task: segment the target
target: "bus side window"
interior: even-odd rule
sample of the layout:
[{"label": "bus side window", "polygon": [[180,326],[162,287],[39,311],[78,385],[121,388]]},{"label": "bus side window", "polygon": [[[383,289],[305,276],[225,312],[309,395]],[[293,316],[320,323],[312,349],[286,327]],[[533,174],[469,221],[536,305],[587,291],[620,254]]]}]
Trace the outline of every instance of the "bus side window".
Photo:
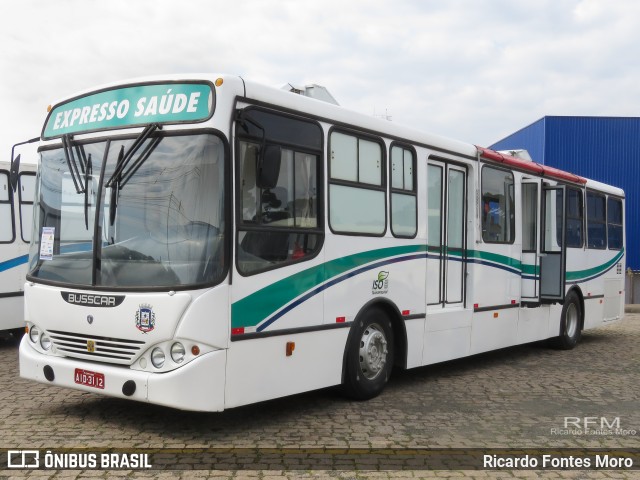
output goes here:
[{"label": "bus side window", "polygon": [[515,235],[514,196],[514,180],[511,172],[485,166],[482,171],[482,233],[483,241],[487,243],[513,243]]},{"label": "bus side window", "polygon": [[21,236],[23,241],[29,243],[31,239],[31,231],[33,220],[33,207],[35,191],[35,182],[36,178],[35,173],[27,172],[19,174],[19,198],[20,214]]},{"label": "bus side window", "polygon": [[272,188],[259,188],[255,181],[258,147],[241,141],[241,201],[242,221],[245,226],[257,228],[239,232],[239,268],[246,274],[285,262],[301,259],[314,251],[317,243],[316,235],[296,230],[303,229],[314,229],[318,228],[317,203],[316,156],[286,149],[282,150],[281,166],[277,185]]},{"label": "bus side window", "polygon": [[588,248],[593,249],[605,249],[607,244],[606,233],[606,223],[605,196],[591,192],[587,192],[587,222],[588,244]]},{"label": "bus side window", "polygon": [[583,197],[581,191],[571,188],[567,188],[567,202],[566,225],[566,241],[567,247],[572,247],[581,248],[583,245]]},{"label": "bus side window", "polygon": [[382,143],[377,140],[335,131],[330,135],[330,149],[329,222],[333,231],[337,233],[374,236],[383,236],[386,229],[386,188],[384,175]]},{"label": "bus side window", "polygon": [[[287,144],[303,141],[305,136],[294,137],[288,142],[287,135],[291,135],[302,128],[309,137],[313,137],[313,130],[304,122],[256,110],[250,110],[244,113],[245,118],[255,115],[265,130],[265,143],[280,145],[280,167],[275,185],[264,186],[257,181],[257,173],[260,151],[264,147],[258,133],[256,139],[248,138],[239,141],[238,153],[240,173],[238,198],[239,210],[237,265],[239,272],[246,275],[260,272],[309,258],[317,252],[322,242],[322,228],[319,219],[318,178],[319,156],[300,147]],[[246,128],[247,137],[253,136],[250,128]],[[317,126],[317,136],[322,132]],[[247,122],[249,127],[254,124]]]},{"label": "bus side window", "polygon": [[391,226],[393,236],[413,238],[417,232],[417,210],[416,183],[414,179],[415,163],[415,155],[413,151],[409,149],[394,145],[391,149]]},{"label": "bus side window", "polygon": [[608,236],[608,245],[609,249],[620,250],[623,246],[623,224],[622,201],[619,199],[609,197],[607,203],[607,214]]},{"label": "bus side window", "polygon": [[0,243],[12,243],[15,237],[15,231],[13,219],[10,185],[8,172],[2,171],[0,175]]}]

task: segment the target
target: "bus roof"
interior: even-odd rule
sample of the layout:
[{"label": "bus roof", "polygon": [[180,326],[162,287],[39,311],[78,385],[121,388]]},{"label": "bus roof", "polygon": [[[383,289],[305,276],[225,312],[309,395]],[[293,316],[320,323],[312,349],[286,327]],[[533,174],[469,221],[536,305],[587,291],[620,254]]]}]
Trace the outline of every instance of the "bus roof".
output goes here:
[{"label": "bus roof", "polygon": [[417,129],[353,111],[341,106],[336,105],[309,97],[293,93],[280,89],[271,87],[252,81],[244,80],[246,88],[246,97],[267,103],[282,106],[288,109],[310,114],[320,119],[324,119],[340,126],[357,126],[358,130],[362,130],[383,136],[397,139],[454,153],[468,157],[476,157],[476,148],[471,144],[435,134],[422,131]]},{"label": "bus roof", "polygon": [[620,188],[603,183],[593,180],[588,179],[586,185],[587,188],[600,191],[608,194],[618,196],[624,198],[625,196],[624,190]]},{"label": "bus roof", "polygon": [[192,81],[201,80],[213,83],[219,78],[231,85],[243,85],[245,98],[267,104],[277,105],[292,111],[308,114],[320,120],[325,120],[333,124],[347,128],[356,125],[358,129],[389,138],[401,140],[430,148],[463,156],[469,158],[477,158],[479,154],[484,159],[502,164],[507,167],[531,173],[545,178],[577,184],[623,196],[624,192],[620,189],[545,165],[506,154],[436,134],[424,132],[417,129],[353,111],[340,106],[252,81],[236,75],[208,73],[180,74],[148,76],[110,83],[82,91],[58,101],[53,105],[58,105],[74,98],[78,98],[100,91],[121,86],[168,81]]}]

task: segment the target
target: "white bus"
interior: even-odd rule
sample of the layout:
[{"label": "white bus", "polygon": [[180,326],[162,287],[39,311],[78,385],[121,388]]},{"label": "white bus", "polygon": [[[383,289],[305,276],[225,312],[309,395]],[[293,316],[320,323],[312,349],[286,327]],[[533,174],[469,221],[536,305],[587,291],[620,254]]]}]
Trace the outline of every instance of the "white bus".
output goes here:
[{"label": "white bus", "polygon": [[33,239],[25,292],[28,332],[20,345],[20,375],[34,381],[189,410],[214,411],[339,384],[354,398],[366,399],[381,393],[394,366],[407,369],[551,337],[565,350],[575,346],[584,330],[623,318],[624,191],[562,171],[352,112],[326,102],[230,76],[204,75],[195,77],[159,77],[100,87],[57,102],[50,110],[41,137]]},{"label": "white bus", "polygon": [[10,168],[11,163],[7,161],[0,161],[0,334],[5,335],[9,334],[20,335],[25,332],[25,323],[23,311],[24,299],[24,288],[28,257],[29,245],[31,239],[36,165],[21,163],[17,160],[15,164],[17,168],[13,174]]}]

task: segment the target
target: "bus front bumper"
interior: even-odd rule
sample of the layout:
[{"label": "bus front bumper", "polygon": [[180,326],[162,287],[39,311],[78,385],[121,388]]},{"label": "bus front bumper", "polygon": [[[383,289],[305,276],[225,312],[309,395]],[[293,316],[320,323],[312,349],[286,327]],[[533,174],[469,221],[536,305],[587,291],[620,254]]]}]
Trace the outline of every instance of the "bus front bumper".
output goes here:
[{"label": "bus front bumper", "polygon": [[[48,384],[116,397],[162,405],[184,410],[201,411],[224,411],[224,397],[226,350],[219,350],[204,354],[200,357],[177,369],[166,373],[155,373],[130,369],[126,366],[120,366],[82,361],[77,359],[45,355],[36,351],[29,345],[28,335],[24,335],[20,345],[19,354],[20,377]],[[96,386],[83,385],[76,382],[77,370],[88,372],[100,380],[95,381]]]}]

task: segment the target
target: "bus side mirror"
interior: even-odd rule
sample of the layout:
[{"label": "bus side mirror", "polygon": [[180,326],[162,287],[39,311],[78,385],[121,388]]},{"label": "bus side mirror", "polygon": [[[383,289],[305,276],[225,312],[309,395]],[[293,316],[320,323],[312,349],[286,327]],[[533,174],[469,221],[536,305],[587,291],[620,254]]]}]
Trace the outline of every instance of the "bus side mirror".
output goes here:
[{"label": "bus side mirror", "polygon": [[282,148],[278,145],[265,145],[260,151],[258,160],[256,184],[260,189],[272,189],[277,185],[280,169]]},{"label": "bus side mirror", "polygon": [[19,178],[20,154],[14,159],[15,148],[18,146],[33,143],[39,141],[41,137],[37,137],[26,141],[20,142],[12,146],[11,155],[10,178],[9,176],[10,185],[14,192],[17,190]]},{"label": "bus side mirror", "polygon": [[19,173],[20,159],[21,158],[20,154],[14,159],[12,159],[10,170],[10,184],[13,191],[15,192],[17,189],[19,177]]}]

